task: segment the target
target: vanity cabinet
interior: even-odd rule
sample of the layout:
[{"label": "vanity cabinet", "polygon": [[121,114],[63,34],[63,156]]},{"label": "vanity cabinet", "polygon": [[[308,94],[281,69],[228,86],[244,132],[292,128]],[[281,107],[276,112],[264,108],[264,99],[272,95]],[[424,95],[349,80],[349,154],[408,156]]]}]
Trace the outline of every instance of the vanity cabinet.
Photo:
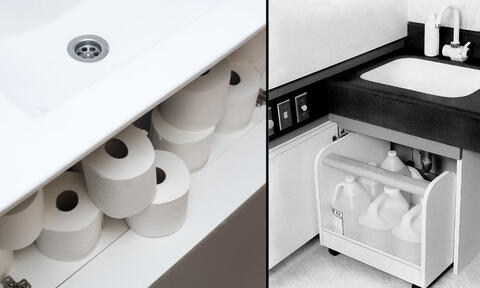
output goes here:
[{"label": "vanity cabinet", "polygon": [[[190,252],[203,253],[200,248],[213,240],[218,245],[227,243],[227,239],[218,240],[219,228],[232,229],[245,219],[234,216],[244,203],[252,199],[265,184],[265,150],[257,147],[265,147],[265,132],[266,126],[264,105],[256,108],[250,125],[239,133],[224,135],[215,133],[209,161],[202,169],[192,174],[189,191],[187,219],[183,227],[177,232],[167,237],[149,238],[137,234],[128,228],[123,219],[104,218],[102,233],[96,248],[87,256],[77,261],[64,262],[51,259],[40,253],[34,244],[15,252],[13,266],[9,274],[17,281],[24,278],[34,287],[85,287],[86,283],[94,282],[93,287],[148,287],[168,272],[175,274],[176,264],[183,263],[182,269],[186,269],[197,260]],[[249,254],[234,264],[235,268],[242,266],[253,254]],[[232,245],[239,249],[246,249],[247,245],[252,245],[250,241],[244,241],[241,245]],[[230,261],[213,254],[215,265],[224,260],[226,264]],[[262,225],[260,221],[251,227],[258,228]],[[262,237],[258,234],[255,239]],[[161,278],[158,283],[163,283]],[[221,280],[220,278],[211,281]]]},{"label": "vanity cabinet", "polygon": [[318,234],[318,226],[315,199],[315,183],[312,171],[315,157],[319,149],[333,142],[333,138],[337,133],[336,123],[326,122],[277,145],[269,150],[269,260],[269,269],[273,267],[312,238]]}]

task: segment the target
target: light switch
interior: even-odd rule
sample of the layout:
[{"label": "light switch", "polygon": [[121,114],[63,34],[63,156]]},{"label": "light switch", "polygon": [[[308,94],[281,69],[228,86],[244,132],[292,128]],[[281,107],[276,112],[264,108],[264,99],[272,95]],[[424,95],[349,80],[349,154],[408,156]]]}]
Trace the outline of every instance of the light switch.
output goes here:
[{"label": "light switch", "polygon": [[300,122],[305,120],[309,118],[309,112],[307,100],[307,93],[305,92],[295,97],[295,105],[296,109],[297,121]]},{"label": "light switch", "polygon": [[279,117],[279,130],[282,130],[287,128],[293,125],[292,117],[291,115],[291,111],[290,100],[287,100],[277,104],[278,115]]}]

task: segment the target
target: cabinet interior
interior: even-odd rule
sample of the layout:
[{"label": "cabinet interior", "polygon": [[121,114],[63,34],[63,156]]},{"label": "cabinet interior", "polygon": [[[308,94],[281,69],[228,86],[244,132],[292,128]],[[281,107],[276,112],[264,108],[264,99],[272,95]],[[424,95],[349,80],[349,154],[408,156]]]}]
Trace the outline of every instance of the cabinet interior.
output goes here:
[{"label": "cabinet interior", "polygon": [[[373,172],[361,165],[370,162],[381,163],[391,149],[396,150],[404,162],[410,161],[416,167],[420,165],[415,160],[416,149],[373,137],[352,132],[327,146],[318,153],[315,164],[315,174],[318,218],[321,245],[328,247],[357,259],[386,272],[422,287],[426,287],[448,267],[453,263],[454,214],[455,208],[456,178],[457,160],[434,154],[433,159],[435,165],[432,169],[435,178],[428,182],[414,181],[405,176],[393,176],[391,172],[378,168],[374,168]],[[422,226],[421,261],[420,265],[411,263],[396,256],[340,234],[335,233],[333,227],[332,199],[336,184],[344,181],[345,176],[352,174],[357,176],[373,175],[372,179],[382,184],[395,185],[403,191],[410,191],[423,195],[422,206]],[[343,159],[347,162],[352,159],[353,165],[341,168]],[[359,163],[358,167],[354,167],[355,163]]]}]

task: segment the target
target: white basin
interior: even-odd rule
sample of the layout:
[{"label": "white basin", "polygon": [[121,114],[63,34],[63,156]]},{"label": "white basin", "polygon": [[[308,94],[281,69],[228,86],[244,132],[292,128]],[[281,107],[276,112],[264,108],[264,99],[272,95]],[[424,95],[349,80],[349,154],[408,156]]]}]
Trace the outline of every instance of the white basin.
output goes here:
[{"label": "white basin", "polygon": [[480,70],[473,69],[441,63],[415,58],[400,58],[387,63],[364,73],[360,76],[362,79],[383,84],[411,90],[442,97],[454,98],[467,96],[480,89]]},{"label": "white basin", "polygon": [[[109,0],[83,0],[75,1],[71,0],[36,1],[30,0],[20,1],[8,0],[0,6],[0,57],[0,98],[4,97],[29,116],[40,116],[84,90],[134,58],[157,45],[161,45],[171,37],[202,16],[221,4],[225,0],[209,0],[205,1],[191,0],[168,1],[150,0],[129,1]],[[95,63],[84,63],[72,59],[67,52],[67,44],[75,37],[87,34],[99,35],[109,43],[109,54],[102,60]],[[35,11],[31,12],[19,13],[22,11]],[[194,42],[191,49],[195,49]]]}]

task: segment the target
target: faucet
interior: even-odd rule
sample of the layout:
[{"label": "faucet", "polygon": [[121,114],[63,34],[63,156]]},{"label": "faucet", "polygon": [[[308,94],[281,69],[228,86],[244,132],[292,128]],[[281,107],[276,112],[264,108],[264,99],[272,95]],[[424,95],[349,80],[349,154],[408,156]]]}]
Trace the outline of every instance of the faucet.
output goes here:
[{"label": "faucet", "polygon": [[458,61],[463,62],[468,59],[470,49],[467,47],[470,45],[470,41],[463,46],[460,45],[459,37],[460,23],[460,13],[458,7],[454,6],[447,5],[443,6],[435,18],[435,28],[440,28],[442,19],[443,16],[448,9],[452,10],[454,17],[454,35],[453,40],[450,44],[444,45],[442,49],[442,55],[446,57],[450,57],[454,61]]}]

